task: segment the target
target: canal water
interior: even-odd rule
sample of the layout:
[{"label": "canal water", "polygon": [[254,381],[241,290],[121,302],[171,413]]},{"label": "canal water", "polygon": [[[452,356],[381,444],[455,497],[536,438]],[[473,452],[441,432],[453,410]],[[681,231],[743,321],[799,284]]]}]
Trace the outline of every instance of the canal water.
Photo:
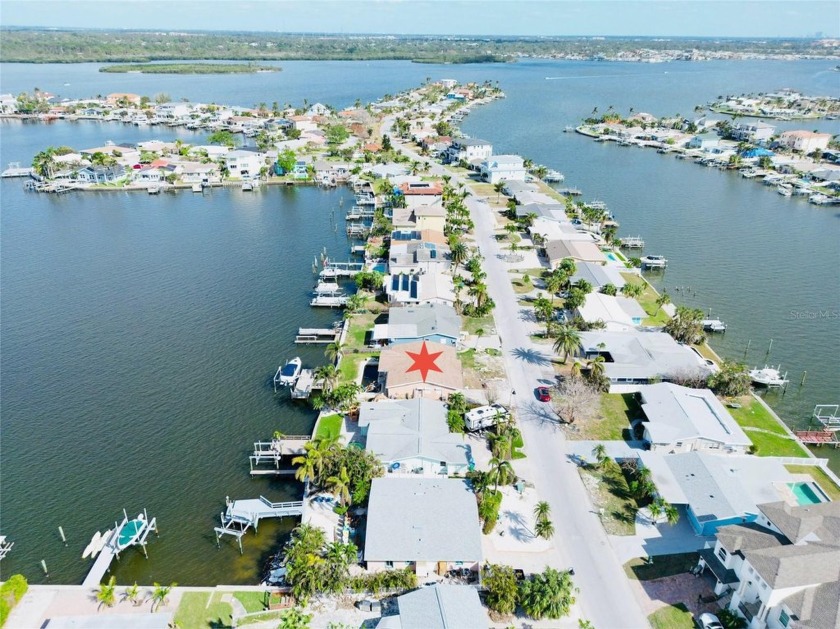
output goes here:
[{"label": "canal water", "polygon": [[[230,189],[205,194],[94,193],[56,196],[23,193],[21,180],[0,182],[1,376],[2,392],[2,531],[17,543],[0,567],[3,576],[21,571],[33,582],[44,581],[38,562],[46,559],[52,583],[80,583],[89,564],[80,554],[93,532],[107,528],[125,507],[130,513],[146,507],[162,528],[146,561],[139,552],[127,552],[114,569],[119,582],[254,583],[268,555],[284,540],[292,523],[261,523],[259,534],[245,537],[243,557],[229,539],[217,550],[212,530],[227,497],[293,498],[301,489],[293,483],[247,477],[250,443],[279,428],[288,433],[310,430],[315,413],[272,392],[270,378],[279,363],[298,353],[309,366],[323,363],[322,349],[293,346],[297,326],[327,325],[339,315],[308,308],[312,260],[323,251],[345,258],[348,246],[341,217],[351,198],[346,190],[266,187],[253,194]],[[762,185],[645,150],[602,145],[561,130],[590,114],[593,108],[691,114],[694,106],[722,94],[793,87],[809,93],[838,93],[838,77],[824,61],[669,64],[528,61],[515,64],[434,66],[395,62],[296,62],[271,75],[200,77],[98,74],[98,65],[1,65],[0,91],[16,93],[36,87],[73,98],[120,91],[229,104],[324,102],[340,108],[408,88],[426,79],[497,80],[509,97],[473,112],[463,124],[464,132],[494,141],[497,151],[518,152],[566,173],[568,183],[607,203],[622,222],[621,234],[644,236],[650,253],[665,253],[671,264],[653,283],[670,291],[674,301],[709,309],[731,327],[711,344],[726,357],[745,359],[749,364],[782,363],[794,382],[787,392],[766,398],[791,425],[803,425],[815,403],[840,403],[838,312],[838,212],[780,196]],[[201,141],[204,136],[181,130],[89,123],[24,124],[0,123],[0,163],[25,162],[47,145],[83,147],[155,138]],[[808,123],[807,127],[839,132],[836,122]],[[58,525],[68,534],[67,548],[59,541]],[[809,371],[804,388],[797,386],[803,370]]]}]

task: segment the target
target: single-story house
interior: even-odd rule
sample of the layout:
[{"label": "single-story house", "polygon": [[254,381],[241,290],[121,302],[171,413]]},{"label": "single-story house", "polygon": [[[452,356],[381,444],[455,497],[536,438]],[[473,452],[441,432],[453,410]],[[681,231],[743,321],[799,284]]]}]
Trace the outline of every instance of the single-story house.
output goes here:
[{"label": "single-story house", "polygon": [[375,454],[385,466],[389,474],[419,474],[441,476],[466,473],[469,469],[469,448],[462,434],[450,432],[447,421],[447,407],[444,402],[437,400],[416,398],[408,400],[386,400],[361,404],[359,415],[359,426],[366,439],[365,449]]},{"label": "single-story house", "polygon": [[444,304],[427,303],[415,306],[394,307],[389,310],[388,317],[388,323],[374,325],[373,341],[378,343],[395,345],[423,340],[455,346],[460,336],[461,328],[461,319],[451,306]]},{"label": "single-story house", "polygon": [[384,350],[381,354],[379,362],[379,380],[386,395],[393,399],[402,398],[407,399],[419,395],[432,398],[447,399],[449,394],[463,389],[463,376],[460,362],[454,347],[442,344],[417,341],[410,343],[404,343]]},{"label": "single-story house", "polygon": [[590,284],[594,290],[598,290],[607,285],[613,285],[619,290],[627,283],[619,270],[613,266],[603,266],[599,264],[588,262],[580,262],[576,264],[576,271],[569,281],[573,284],[580,280],[584,280]]},{"label": "single-story house", "polygon": [[522,157],[517,155],[497,155],[489,158],[482,162],[480,169],[481,176],[483,180],[491,184],[495,184],[504,180],[512,180],[523,181],[526,179],[527,171],[524,165],[524,161]]},{"label": "single-story house", "polygon": [[709,132],[696,135],[685,145],[690,149],[709,150],[718,147],[720,143],[720,138],[716,133]]},{"label": "single-story house", "polygon": [[646,420],[644,424],[644,440],[650,444],[651,451],[661,451],[673,453],[693,451],[713,451],[717,453],[746,454],[752,443],[718,398],[709,389],[693,389],[669,383],[660,383],[640,387],[639,392]]},{"label": "single-story house", "polygon": [[563,259],[570,258],[578,262],[590,262],[600,264],[606,264],[606,259],[603,253],[600,249],[597,244],[590,240],[550,240],[545,245],[545,250],[550,264],[552,268],[556,268]]},{"label": "single-story house", "polygon": [[202,163],[184,162],[179,165],[181,180],[185,183],[214,183],[220,180],[219,166],[215,163]]},{"label": "single-story house", "polygon": [[126,171],[124,167],[120,165],[105,167],[104,166],[98,167],[88,166],[77,171],[77,180],[83,182],[98,184],[113,182],[125,176]]},{"label": "single-story house", "polygon": [[482,559],[481,533],[475,496],[464,480],[440,478],[386,477],[373,479],[369,498],[365,539],[364,559],[369,570],[398,569],[411,566],[420,578],[435,573],[441,575],[454,568],[466,568],[477,570]]},{"label": "single-story house", "polygon": [[681,377],[707,376],[713,372],[714,367],[689,346],[678,344],[668,333],[644,329],[633,329],[625,331],[596,330],[580,333],[580,355],[589,360],[599,355],[605,358],[604,373],[611,383],[611,392],[637,392],[640,385]]},{"label": "single-story house", "polygon": [[620,296],[612,296],[597,292],[592,292],[586,295],[584,302],[577,310],[577,314],[587,323],[604,322],[607,330],[626,330],[641,325],[643,320],[647,315],[643,308],[633,299]]},{"label": "single-story house", "polygon": [[408,273],[392,273],[385,278],[385,290],[391,303],[410,304],[418,304],[427,302],[453,305],[455,301],[454,285],[451,276],[436,268],[431,268],[428,272]]},{"label": "single-story house", "polygon": [[487,611],[482,605],[476,588],[467,585],[437,584],[427,587],[423,587],[397,597],[398,615],[384,616],[378,622],[375,629],[489,629]]}]

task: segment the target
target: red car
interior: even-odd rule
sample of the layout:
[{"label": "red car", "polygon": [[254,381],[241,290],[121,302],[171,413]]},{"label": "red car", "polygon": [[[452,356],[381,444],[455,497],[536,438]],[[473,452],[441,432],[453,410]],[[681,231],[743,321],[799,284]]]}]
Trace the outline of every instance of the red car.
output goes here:
[{"label": "red car", "polygon": [[538,400],[542,402],[550,402],[551,398],[550,395],[550,391],[548,387],[538,387],[536,390],[536,395]]}]

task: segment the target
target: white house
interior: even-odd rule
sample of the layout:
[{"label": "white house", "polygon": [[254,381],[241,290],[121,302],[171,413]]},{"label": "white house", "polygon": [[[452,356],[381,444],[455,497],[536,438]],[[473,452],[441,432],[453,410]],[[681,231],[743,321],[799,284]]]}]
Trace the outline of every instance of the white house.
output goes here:
[{"label": "white house", "polygon": [[687,143],[686,147],[690,149],[697,149],[705,151],[718,147],[720,143],[720,137],[715,133],[709,132],[696,135]]},{"label": "white house", "polygon": [[699,569],[710,571],[716,580],[715,593],[722,594],[731,591],[728,608],[746,619],[749,629],[794,629],[800,627],[812,629],[836,629],[840,623],[840,502],[823,502],[818,504],[792,505],[786,502],[759,504],[760,516],[754,523],[725,526],[718,529],[715,542],[700,552]]},{"label": "white house", "polygon": [[377,629],[489,629],[487,610],[482,605],[476,588],[468,585],[438,584],[427,587],[422,587],[397,597],[398,615],[383,616],[376,625]]},{"label": "white house", "polygon": [[699,450],[720,453],[745,454],[751,445],[751,441],[714,394],[709,389],[693,389],[669,383],[660,383],[640,387],[639,393],[646,418],[644,422],[644,440],[650,444],[650,450],[674,453]]},{"label": "white house", "polygon": [[173,102],[156,105],[154,109],[156,118],[164,120],[176,120],[188,117],[192,111],[192,104],[189,103]]},{"label": "white house", "polygon": [[251,179],[259,177],[261,169],[264,165],[264,159],[263,155],[252,151],[240,150],[236,150],[227,152],[223,157],[224,163],[228,170],[230,177],[245,179]]},{"label": "white house", "polygon": [[466,138],[454,139],[446,152],[445,159],[446,163],[457,163],[462,160],[469,162],[476,159],[483,160],[489,159],[492,155],[493,148],[492,143],[480,139]]},{"label": "white house", "polygon": [[819,133],[803,130],[789,131],[782,133],[779,139],[780,144],[794,150],[807,154],[817,150],[826,150],[833,135],[825,133]]},{"label": "white house", "polygon": [[17,98],[12,94],[0,94],[0,113],[8,114],[9,113],[17,113]]},{"label": "white house", "polygon": [[757,121],[753,122],[743,122],[736,125],[732,128],[731,133],[733,139],[739,141],[758,142],[756,143],[764,142],[770,139],[775,131],[775,127],[764,122]]},{"label": "white house", "polygon": [[497,155],[487,159],[486,161],[482,162],[480,170],[482,179],[489,183],[494,184],[504,180],[524,181],[526,179],[527,171],[524,165],[524,161],[522,157],[518,155]]},{"label": "white house", "polygon": [[640,325],[647,314],[641,306],[635,300],[620,296],[612,296],[597,292],[587,294],[584,303],[576,310],[579,316],[588,323],[603,322],[608,330],[628,330]]}]

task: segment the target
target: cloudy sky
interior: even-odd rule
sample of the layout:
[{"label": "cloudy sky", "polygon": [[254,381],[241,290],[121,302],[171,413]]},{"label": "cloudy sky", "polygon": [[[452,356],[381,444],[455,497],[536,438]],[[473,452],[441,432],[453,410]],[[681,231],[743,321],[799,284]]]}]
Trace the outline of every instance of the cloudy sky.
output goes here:
[{"label": "cloudy sky", "polygon": [[840,3],[836,0],[748,0],[485,0],[1,0],[0,25],[82,28],[107,28],[354,33],[508,35],[608,35],[785,37],[840,36]]}]

